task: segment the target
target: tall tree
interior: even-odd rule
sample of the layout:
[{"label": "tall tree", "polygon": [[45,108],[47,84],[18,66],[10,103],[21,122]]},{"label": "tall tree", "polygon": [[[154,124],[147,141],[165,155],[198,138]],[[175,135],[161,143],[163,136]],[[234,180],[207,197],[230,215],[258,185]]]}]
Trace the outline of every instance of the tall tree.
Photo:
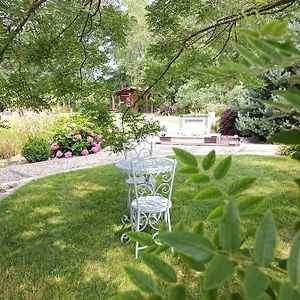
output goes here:
[{"label": "tall tree", "polygon": [[212,64],[217,65],[223,60],[230,56],[237,58],[236,52],[232,46],[233,42],[245,43],[241,29],[254,28],[265,19],[275,18],[295,18],[294,12],[299,10],[299,3],[295,0],[253,0],[233,1],[223,0],[219,1],[187,0],[155,0],[148,7],[148,19],[150,30],[155,37],[155,42],[150,47],[145,66],[145,81],[147,86],[155,92],[160,93],[171,90],[170,95],[184,82],[190,78],[197,77],[204,83],[209,83],[205,76],[199,77],[198,68],[208,66]]},{"label": "tall tree", "polygon": [[126,43],[125,39],[129,21],[127,13],[123,11],[119,1],[109,0],[62,0],[58,1],[40,0],[14,0],[13,6],[10,0],[0,0],[0,91],[0,110],[10,106],[21,107],[37,107],[49,105],[53,100],[62,98],[76,99],[96,91],[98,93],[107,91],[106,77],[110,69],[110,62],[112,50],[116,47],[121,47]]}]

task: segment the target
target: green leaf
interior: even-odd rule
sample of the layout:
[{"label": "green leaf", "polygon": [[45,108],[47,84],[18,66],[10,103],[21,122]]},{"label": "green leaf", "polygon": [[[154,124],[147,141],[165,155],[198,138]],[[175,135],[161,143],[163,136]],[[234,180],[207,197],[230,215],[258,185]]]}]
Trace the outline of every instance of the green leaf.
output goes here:
[{"label": "green leaf", "polygon": [[299,300],[300,298],[300,292],[293,288],[290,284],[286,283],[282,283],[280,287],[280,291],[279,298],[281,300]]},{"label": "green leaf", "polygon": [[193,232],[198,234],[203,235],[204,229],[204,224],[202,221],[200,222],[193,228]]},{"label": "green leaf", "polygon": [[222,283],[230,278],[234,272],[235,268],[234,263],[229,260],[226,256],[219,254],[218,254],[210,261],[205,272],[204,281],[204,289],[209,290],[213,289],[221,285]]},{"label": "green leaf", "polygon": [[197,168],[197,160],[195,156],[188,152],[182,149],[173,147],[173,150],[177,159],[182,163],[191,167]]},{"label": "green leaf", "polygon": [[287,28],[288,23],[286,21],[282,22],[279,22],[274,20],[266,24],[261,28],[260,33],[263,35],[267,35],[280,36],[284,34]]},{"label": "green leaf", "polygon": [[171,300],[185,300],[186,298],[186,292],[184,287],[182,286],[177,286],[173,287],[170,291],[170,293],[168,299]]},{"label": "green leaf", "polygon": [[149,246],[144,250],[144,253],[149,253],[147,254],[153,253],[157,250],[158,246],[159,245],[153,244],[155,245]]},{"label": "green leaf", "polygon": [[[249,66],[247,65],[242,65],[242,59],[240,63],[233,62],[231,61],[227,61],[223,62],[222,66],[222,70],[230,72],[239,73],[245,72],[249,72]],[[252,63],[249,64],[252,66]]]},{"label": "green leaf", "polygon": [[238,201],[237,204],[238,209],[241,214],[255,209],[264,201],[264,197],[262,196],[249,196],[245,198]]},{"label": "green leaf", "polygon": [[298,151],[294,153],[292,155],[293,160],[294,159],[300,161],[300,151]]},{"label": "green leaf", "polygon": [[283,55],[289,57],[293,56],[297,57],[300,56],[300,51],[296,48],[292,42],[285,42],[281,43],[274,40],[269,40],[269,43],[274,47]]},{"label": "green leaf", "polygon": [[255,49],[260,51],[264,56],[270,58],[271,60],[275,60],[279,62],[282,61],[282,56],[278,53],[276,48],[275,48],[265,40],[261,39],[262,38],[248,37],[248,41],[252,44]]},{"label": "green leaf", "polygon": [[300,84],[300,76],[292,76],[288,78],[288,81],[295,84]]},{"label": "green leaf", "polygon": [[169,248],[170,247],[164,244],[160,245],[159,245],[153,253],[153,254],[157,255],[168,250]]},{"label": "green leaf", "polygon": [[292,107],[288,105],[281,102],[270,100],[261,100],[260,102],[265,105],[269,105],[283,110],[290,110],[291,108]]},{"label": "green leaf", "polygon": [[279,143],[288,145],[295,144],[300,144],[300,130],[294,129],[286,131],[282,131],[271,136],[268,140],[269,142],[274,143]]},{"label": "green leaf", "polygon": [[177,277],[175,272],[172,267],[162,260],[160,258],[147,254],[143,253],[145,254],[141,254],[142,261],[151,269],[153,273],[163,280],[170,283],[176,283],[177,281]]},{"label": "green leaf", "polygon": [[214,199],[219,197],[222,196],[222,193],[220,189],[215,186],[210,186],[203,189],[194,196],[193,200],[203,200]]},{"label": "green leaf", "polygon": [[213,233],[212,236],[212,240],[213,244],[216,248],[220,248],[219,237],[219,230],[220,229],[216,228]]},{"label": "green leaf", "polygon": [[239,294],[241,293],[234,292],[233,294],[232,292],[231,299],[232,300],[243,300],[243,297]]},{"label": "green leaf", "polygon": [[298,186],[299,188],[300,186],[300,178],[294,180],[295,182]]},{"label": "green leaf", "polygon": [[224,159],[219,163],[214,171],[214,178],[217,180],[219,180],[225,177],[229,171],[231,164],[232,158],[233,157],[229,156],[228,157]]},{"label": "green leaf", "polygon": [[152,295],[147,299],[150,300],[163,300],[162,296],[155,294],[156,295]]},{"label": "green leaf", "polygon": [[178,173],[185,174],[193,174],[198,173],[198,169],[194,167],[188,166],[185,166],[178,168],[176,172]]},{"label": "green leaf", "polygon": [[300,219],[299,222],[298,220],[294,226],[295,233],[296,231],[297,233],[300,229]]},{"label": "green leaf", "polygon": [[133,240],[142,244],[143,245],[147,246],[151,246],[155,244],[152,237],[153,236],[148,233],[144,232],[139,232],[129,231],[131,232],[127,232],[127,235]]},{"label": "green leaf", "polygon": [[241,56],[248,62],[253,66],[257,67],[261,67],[264,68],[265,66],[265,61],[253,53],[253,51],[251,51],[237,44],[234,45],[234,46]]},{"label": "green leaf", "polygon": [[223,215],[223,219],[220,224],[219,235],[219,240],[221,248],[228,253],[235,253],[240,247],[241,242],[240,221],[239,212],[234,202],[230,200],[230,202],[226,204]]},{"label": "green leaf", "polygon": [[164,231],[168,231],[168,225],[166,221],[162,221],[160,225],[159,226],[158,232],[159,231],[160,232]]},{"label": "green leaf", "polygon": [[178,224],[177,222],[173,228],[173,231],[183,231],[185,230],[185,226],[183,221],[182,220],[178,222]]},{"label": "green leaf", "polygon": [[216,155],[215,150],[210,151],[203,159],[202,162],[202,168],[205,170],[209,170],[214,164],[216,159]]},{"label": "green leaf", "polygon": [[278,259],[278,267],[284,270],[287,270],[287,259]]},{"label": "green leaf", "polygon": [[179,253],[189,257],[199,262],[208,261],[214,254],[214,248],[210,241],[206,238],[196,233],[178,231],[168,232],[159,233],[158,238],[171,247],[173,247],[175,251]]},{"label": "green leaf", "polygon": [[282,91],[273,91],[273,93],[284,97],[296,110],[300,111],[300,93],[299,89],[293,88],[289,88],[288,90]]},{"label": "green leaf", "polygon": [[227,187],[227,193],[230,195],[235,195],[240,193],[251,187],[254,182],[257,179],[254,177],[243,177],[245,178],[236,179],[230,182]]},{"label": "green leaf", "polygon": [[[210,181],[210,177],[204,174],[195,174],[197,175],[193,175],[186,180],[185,183],[208,183]],[[198,168],[197,171],[198,173]]]},{"label": "green leaf", "polygon": [[155,292],[156,288],[153,280],[152,277],[143,271],[137,269],[132,267],[126,266],[124,268],[129,277],[133,284],[134,284],[140,289],[148,293]]},{"label": "green leaf", "polygon": [[245,299],[248,300],[252,300],[261,299],[265,292],[268,286],[268,280],[266,276],[261,272],[260,272],[258,268],[254,266],[248,266],[245,272],[245,276],[243,281],[243,285],[245,294]]},{"label": "green leaf", "polygon": [[216,69],[208,68],[200,68],[196,70],[201,74],[208,75],[214,77],[224,77],[225,74],[222,72]]},{"label": "green leaf", "polygon": [[180,257],[183,263],[184,264],[190,268],[190,269],[201,272],[205,270],[205,268],[204,264],[184,255],[180,254]]},{"label": "green leaf", "polygon": [[218,221],[222,219],[223,214],[225,206],[224,205],[220,205],[222,206],[219,206],[213,209],[210,213],[207,218],[207,220],[212,221]]},{"label": "green leaf", "polygon": [[265,214],[258,227],[256,233],[255,240],[254,257],[256,262],[262,266],[266,266],[270,265],[274,258],[276,243],[277,238],[277,234],[275,225],[273,217],[270,211]]},{"label": "green leaf", "polygon": [[145,299],[140,292],[136,291],[126,291],[110,298],[110,300],[143,300]]},{"label": "green leaf", "polygon": [[288,260],[287,265],[288,274],[290,279],[293,284],[298,286],[299,289],[300,285],[300,231],[298,231],[298,232],[293,240],[290,253]]}]

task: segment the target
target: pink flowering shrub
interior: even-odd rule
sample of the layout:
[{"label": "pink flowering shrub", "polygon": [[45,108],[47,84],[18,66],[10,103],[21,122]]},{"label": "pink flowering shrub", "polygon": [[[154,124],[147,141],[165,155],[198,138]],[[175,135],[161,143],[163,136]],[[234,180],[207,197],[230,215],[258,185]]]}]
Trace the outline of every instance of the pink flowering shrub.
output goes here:
[{"label": "pink flowering shrub", "polygon": [[101,147],[102,137],[100,134],[95,133],[96,129],[94,124],[90,122],[88,118],[84,116],[77,114],[73,114],[73,115],[66,117],[61,118],[54,129],[52,139],[52,143],[50,147],[52,153],[51,157],[55,157],[60,158],[62,157],[69,158],[75,155],[87,156],[92,153],[96,153],[100,151]]}]

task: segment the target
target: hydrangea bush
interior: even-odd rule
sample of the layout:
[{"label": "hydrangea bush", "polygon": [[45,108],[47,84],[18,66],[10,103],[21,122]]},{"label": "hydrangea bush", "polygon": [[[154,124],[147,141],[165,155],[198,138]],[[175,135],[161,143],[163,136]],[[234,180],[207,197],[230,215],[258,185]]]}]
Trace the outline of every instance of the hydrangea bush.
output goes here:
[{"label": "hydrangea bush", "polygon": [[60,157],[70,158],[75,155],[86,156],[90,154],[99,152],[101,149],[102,136],[94,131],[96,131],[95,125],[89,121],[88,117],[78,114],[73,114],[73,115],[66,117],[61,118],[58,122],[53,131],[53,134],[51,147],[52,157],[62,158]]}]

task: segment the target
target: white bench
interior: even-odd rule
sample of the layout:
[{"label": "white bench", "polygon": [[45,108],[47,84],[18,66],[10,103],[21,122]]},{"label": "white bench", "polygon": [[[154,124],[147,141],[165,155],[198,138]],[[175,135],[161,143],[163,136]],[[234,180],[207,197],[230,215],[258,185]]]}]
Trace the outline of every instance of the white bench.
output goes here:
[{"label": "white bench", "polygon": [[197,129],[196,127],[197,134],[202,135],[209,135],[211,131],[211,127],[213,123],[214,125],[215,119],[215,114],[213,111],[212,113],[206,114],[185,115],[180,115],[179,118],[180,116],[179,134],[183,134],[184,132],[184,127],[186,123],[198,123],[199,127],[199,131],[197,126]]}]

